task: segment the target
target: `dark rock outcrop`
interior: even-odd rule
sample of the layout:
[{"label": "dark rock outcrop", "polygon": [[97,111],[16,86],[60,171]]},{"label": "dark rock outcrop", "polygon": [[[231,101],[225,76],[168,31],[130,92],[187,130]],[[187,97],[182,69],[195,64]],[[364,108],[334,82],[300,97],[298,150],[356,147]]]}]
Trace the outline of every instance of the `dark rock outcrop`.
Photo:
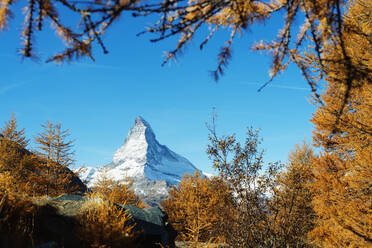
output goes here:
[{"label": "dark rock outcrop", "polygon": [[155,244],[160,243],[165,247],[175,247],[174,241],[177,235],[177,233],[173,227],[168,223],[168,217],[166,213],[162,211],[159,207],[155,207],[147,209],[141,209],[135,206],[126,205],[122,207],[124,207],[132,217],[135,223],[135,230],[140,231],[141,233],[140,241],[141,247],[149,247],[147,248],[155,247],[159,247]]}]

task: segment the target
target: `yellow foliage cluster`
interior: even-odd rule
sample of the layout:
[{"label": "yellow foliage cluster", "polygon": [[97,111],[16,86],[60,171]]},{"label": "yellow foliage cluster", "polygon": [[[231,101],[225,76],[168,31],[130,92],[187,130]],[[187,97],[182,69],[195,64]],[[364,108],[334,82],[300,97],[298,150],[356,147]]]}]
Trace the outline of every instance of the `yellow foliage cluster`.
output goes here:
[{"label": "yellow foliage cluster", "polygon": [[[315,247],[308,236],[308,232],[314,228],[316,216],[312,207],[313,196],[309,185],[312,181],[313,177],[311,169],[314,157],[312,149],[305,142],[302,146],[298,146],[289,156],[289,163],[287,169],[277,174],[273,174],[273,180],[262,177],[254,178],[251,183],[253,187],[242,185],[244,175],[251,178],[255,173],[249,175],[243,174],[249,171],[253,172],[255,164],[247,164],[247,170],[239,172],[238,168],[230,170],[233,162],[225,162],[223,178],[221,174],[212,178],[207,178],[199,174],[189,175],[183,177],[180,184],[172,188],[169,193],[169,198],[163,201],[162,205],[169,216],[169,221],[180,233],[179,237],[182,241],[186,241],[189,247],[212,247],[217,244],[225,243],[232,247],[256,247],[260,246],[267,247],[299,247],[308,248]],[[216,152],[220,151],[224,145],[224,140],[218,140],[219,147]],[[236,183],[241,185],[242,189],[232,187],[231,183]],[[232,151],[238,152],[240,146],[233,146]],[[266,185],[266,187],[257,186],[259,184]],[[244,192],[238,192],[244,188]],[[237,177],[232,181],[233,176]]]},{"label": "yellow foliage cluster", "polygon": [[[372,86],[370,82],[372,75],[372,56],[370,52],[370,32],[372,28],[372,24],[370,16],[372,8],[371,1],[359,0],[353,2],[349,7],[345,20],[345,28],[341,31],[345,39],[337,44],[337,47],[329,47],[325,62],[327,66],[326,79],[328,84],[326,90],[322,95],[323,105],[318,108],[312,121],[315,125],[314,138],[317,146],[324,149],[314,164],[314,182],[311,187],[314,194],[314,208],[318,217],[317,225],[311,234],[316,243],[322,246],[355,247],[370,247],[372,243],[372,215],[371,186],[372,172],[371,168],[372,162]],[[353,78],[347,77],[352,70]],[[345,61],[348,63],[338,63],[333,61]]]},{"label": "yellow foliage cluster", "polygon": [[[0,188],[4,191],[31,196],[42,195],[46,195],[55,196],[64,193],[76,192],[80,185],[72,183],[76,175],[65,167],[71,163],[70,150],[71,146],[71,142],[64,142],[66,133],[57,128],[57,132],[51,134],[55,135],[47,138],[50,140],[39,147],[42,152],[31,152],[27,149],[28,141],[25,137],[24,130],[18,130],[16,119],[12,116],[11,120],[5,123],[5,127],[1,129],[0,144]],[[42,138],[46,141],[46,136],[40,135],[36,137],[37,141]]]},{"label": "yellow foliage cluster", "polygon": [[77,185],[70,184],[73,177],[76,177],[72,172],[68,173],[58,165],[54,163],[47,163],[47,161],[30,153],[26,150],[13,142],[0,138],[0,187],[3,191],[18,192],[19,194],[32,195],[46,195],[55,196],[64,193],[73,192],[77,190]]},{"label": "yellow foliage cluster", "polygon": [[270,12],[277,6],[273,4],[269,5],[259,1],[251,1],[239,0],[233,2],[229,5],[224,8],[217,14],[209,19],[207,23],[220,25],[225,26],[232,26],[230,27],[236,26],[240,28],[246,28],[248,24],[252,24],[256,22],[262,21],[270,16]]},{"label": "yellow foliage cluster", "polygon": [[310,146],[304,142],[301,146],[296,145],[294,150],[288,156],[289,163],[285,171],[278,173],[276,185],[273,190],[273,195],[268,202],[268,208],[270,212],[269,221],[274,237],[274,241],[272,247],[314,247],[308,236],[308,232],[314,228],[316,216],[312,204],[313,196],[310,190],[310,186],[313,178],[312,167],[315,157]]},{"label": "yellow foliage cluster", "polygon": [[187,175],[183,177],[179,185],[175,186],[170,190],[168,199],[164,200],[161,204],[169,217],[169,221],[180,234],[178,237],[184,241],[190,241],[196,244],[199,242],[224,242],[227,223],[233,216],[233,209],[229,187],[218,178],[213,178],[209,179],[197,172],[193,175]]},{"label": "yellow foliage cluster", "polygon": [[144,208],[148,206],[141,200],[142,199],[135,194],[133,188],[131,190],[132,182],[129,178],[121,181],[115,181],[108,175],[107,170],[101,173],[95,185],[92,189],[91,195],[95,197],[103,199],[114,203],[118,203],[124,205],[125,203],[127,204],[136,206],[140,208]]},{"label": "yellow foliage cluster", "polygon": [[83,213],[79,217],[79,222],[81,226],[79,231],[79,235],[83,243],[82,247],[91,248],[118,247],[124,247],[133,248],[137,247],[136,242],[137,234],[133,231],[134,225],[129,214],[123,209],[114,204],[107,201],[92,198],[90,201],[94,201],[93,203],[89,202],[85,203],[88,207],[82,209]]},{"label": "yellow foliage cluster", "polygon": [[12,0],[1,0],[0,5],[0,31],[1,31],[7,28],[9,19],[11,15],[10,6],[12,4]]}]

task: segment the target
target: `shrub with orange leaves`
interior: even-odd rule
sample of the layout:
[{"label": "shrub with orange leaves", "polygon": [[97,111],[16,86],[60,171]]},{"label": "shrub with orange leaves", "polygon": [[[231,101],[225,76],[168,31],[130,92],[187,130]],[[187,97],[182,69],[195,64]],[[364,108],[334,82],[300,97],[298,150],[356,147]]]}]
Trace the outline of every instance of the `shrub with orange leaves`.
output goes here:
[{"label": "shrub with orange leaves", "polygon": [[289,162],[285,170],[278,174],[277,179],[277,183],[273,189],[272,196],[268,199],[267,204],[270,214],[268,220],[272,234],[272,238],[271,247],[297,247],[308,248],[315,247],[312,243],[308,236],[308,232],[314,228],[316,217],[312,204],[313,196],[310,190],[310,184],[313,180],[312,167],[315,157],[312,148],[304,142],[301,146],[296,145],[294,150],[290,152],[288,158]]},{"label": "shrub with orange leaves", "polygon": [[82,213],[79,218],[80,225],[79,234],[82,241],[82,247],[92,248],[115,247],[124,247],[131,248],[137,247],[136,244],[137,233],[133,232],[134,225],[129,214],[122,208],[110,202],[95,198],[93,198],[85,203],[86,209],[83,208]]},{"label": "shrub with orange leaves", "polygon": [[124,179],[120,181],[113,180],[108,174],[106,169],[104,167],[104,171],[100,175],[94,187],[92,187],[92,192],[89,194],[92,194],[99,198],[107,200],[114,203],[118,203],[124,205],[124,203],[136,206],[140,208],[144,208],[148,206],[141,200],[142,199],[135,194],[133,189],[131,189],[132,181],[128,178]]},{"label": "shrub with orange leaves", "polygon": [[169,221],[180,234],[180,239],[184,241],[190,241],[196,243],[201,242],[218,241],[220,242],[224,240],[224,234],[226,231],[226,227],[231,219],[233,210],[230,191],[228,186],[218,177],[209,179],[197,172],[193,175],[185,175],[182,179],[179,185],[175,186],[170,190],[168,198],[161,203],[164,209],[167,213],[169,217]]}]

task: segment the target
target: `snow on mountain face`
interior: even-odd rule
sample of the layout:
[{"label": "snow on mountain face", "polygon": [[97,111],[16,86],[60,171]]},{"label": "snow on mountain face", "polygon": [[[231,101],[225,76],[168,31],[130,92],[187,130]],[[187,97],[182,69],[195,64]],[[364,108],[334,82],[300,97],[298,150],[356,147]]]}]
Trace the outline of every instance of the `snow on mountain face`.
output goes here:
[{"label": "snow on mountain face", "polygon": [[185,158],[175,153],[165,146],[160,144],[156,139],[155,135],[150,126],[142,117],[137,117],[133,126],[130,130],[122,146],[115,152],[111,163],[103,167],[88,167],[87,170],[81,177],[88,181],[88,185],[92,186],[102,172],[104,167],[111,179],[120,180],[130,176],[134,181],[134,186],[139,183],[144,184],[140,180],[151,181],[164,181],[169,185],[179,184],[181,177],[185,174],[192,174],[197,170],[194,165]]}]

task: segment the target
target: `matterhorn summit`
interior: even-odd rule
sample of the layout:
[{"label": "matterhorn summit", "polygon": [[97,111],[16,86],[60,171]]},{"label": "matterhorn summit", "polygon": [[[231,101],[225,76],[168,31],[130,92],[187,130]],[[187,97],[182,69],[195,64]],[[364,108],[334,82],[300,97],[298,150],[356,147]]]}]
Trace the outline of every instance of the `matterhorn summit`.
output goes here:
[{"label": "matterhorn summit", "polygon": [[114,153],[112,162],[105,166],[99,167],[88,167],[81,177],[88,182],[88,186],[94,186],[101,173],[105,172],[110,177],[115,180],[122,180],[129,177],[133,180],[133,186],[137,194],[143,195],[156,193],[154,190],[158,193],[167,194],[168,187],[179,183],[183,175],[188,174],[193,174],[197,169],[190,161],[178,154],[172,151],[167,147],[159,143],[149,123],[139,116],[135,120],[134,125],[130,130],[122,146]]}]

